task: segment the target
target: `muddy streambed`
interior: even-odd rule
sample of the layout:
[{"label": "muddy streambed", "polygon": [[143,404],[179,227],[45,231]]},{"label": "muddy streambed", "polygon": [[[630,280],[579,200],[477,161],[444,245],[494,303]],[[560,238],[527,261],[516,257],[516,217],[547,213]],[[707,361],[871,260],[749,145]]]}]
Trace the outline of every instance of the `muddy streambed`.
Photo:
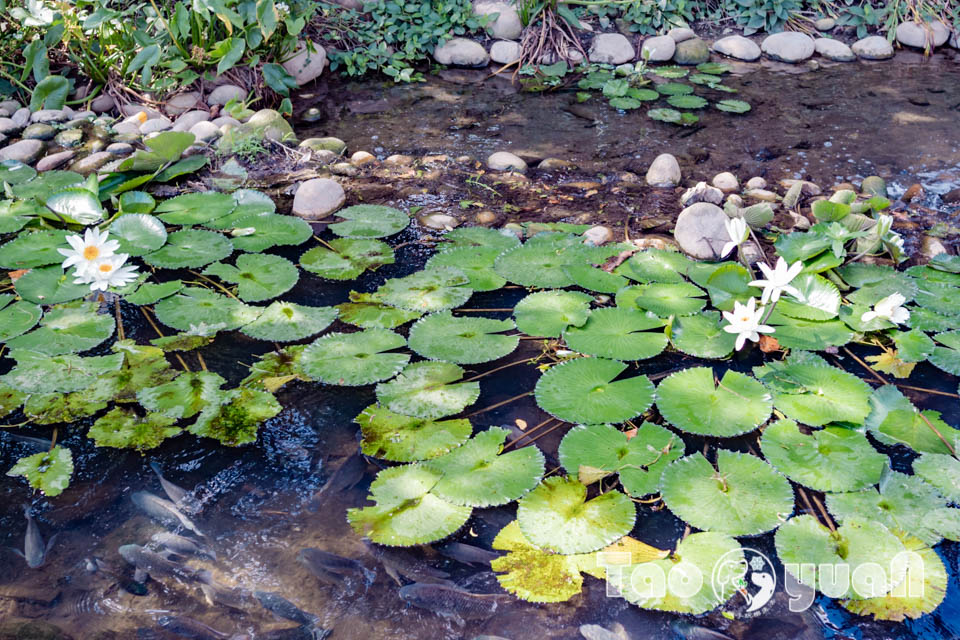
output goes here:
[{"label": "muddy streambed", "polygon": [[[89,420],[60,431],[59,441],[73,450],[77,468],[71,486],[60,498],[34,502],[43,536],[60,533],[45,566],[32,571],[11,551],[0,552],[0,622],[14,618],[49,622],[76,639],[176,638],[155,623],[161,616],[189,616],[227,634],[256,634],[295,627],[253,603],[232,609],[208,604],[195,584],[179,584],[174,578],[147,581],[145,594],[132,587],[132,570],[116,552],[120,545],[145,542],[162,528],[134,508],[129,495],[142,490],[163,494],[148,462],[157,461],[171,481],[195,490],[205,507],[196,520],[217,560],[191,560],[191,565],[209,569],[219,583],[278,593],[319,618],[335,638],[470,638],[486,634],[513,639],[578,638],[579,624],[623,625],[631,638],[674,638],[673,616],[646,611],[606,595],[603,583],[587,576],[583,593],[564,604],[537,605],[513,600],[498,607],[493,617],[460,624],[403,603],[397,586],[346,523],[345,509],[361,505],[378,467],[373,461],[357,460],[357,428],[352,419],[375,400],[372,387],[347,388],[295,382],[277,392],[284,411],[262,426],[257,444],[233,451],[187,435],[174,439],[147,455],[95,449],[85,435]],[[316,105],[326,119],[298,127],[298,137],[334,135],[381,158],[394,153],[468,155],[481,160],[495,150],[510,150],[531,161],[551,156],[576,162],[581,168],[554,176],[531,170],[539,182],[596,181],[596,193],[561,202],[574,215],[650,217],[649,205],[668,217],[679,210],[677,193],[653,194],[647,189],[617,191],[605,178],[618,171],[642,175],[654,154],[669,151],[678,156],[687,178],[706,179],[730,169],[741,177],[808,178],[824,186],[873,174],[887,177],[894,193],[920,180],[941,222],[953,223],[956,215],[938,199],[960,179],[960,66],[942,56],[931,62],[903,54],[895,64],[837,66],[800,74],[769,68],[728,80],[755,109],[746,118],[706,112],[699,129],[681,129],[648,120],[642,112],[619,113],[597,102],[571,113],[572,91],[541,95],[520,94],[503,79],[484,79],[482,72],[450,72],[413,87],[370,82],[323,85],[298,108]],[[729,625],[718,611],[694,622],[709,628],[724,628],[735,640],[960,638],[960,585],[957,544],[947,542],[937,547],[951,575],[946,600],[934,614],[904,624],[865,622],[821,596],[805,613],[790,613],[781,586],[768,609],[751,618],[736,597],[727,607],[739,620]],[[485,196],[466,181],[481,170],[470,162],[419,185],[420,175],[347,181],[348,195],[402,207],[431,206],[459,214],[464,199],[482,200],[504,221],[545,217],[534,196]],[[385,280],[417,270],[429,254],[424,231],[412,227],[390,241],[399,247],[396,263],[342,285],[305,274],[285,299],[314,306],[346,302],[348,290],[373,291]],[[372,584],[326,585],[296,561],[297,552],[307,546],[358,559],[377,574]],[[208,367],[237,383],[255,356],[272,348],[233,331],[202,351]],[[24,483],[0,478],[0,545],[23,548],[24,523],[20,505],[32,498]],[[531,367],[516,367],[482,379],[480,397],[468,412],[487,408],[532,388],[539,374]],[[500,591],[490,570],[458,563],[428,548],[413,551],[417,562],[447,571],[458,584],[481,594]],[[635,536],[652,545],[671,549],[685,527],[667,511],[639,505]],[[529,396],[470,417],[476,430],[496,425],[538,424],[547,417]],[[457,539],[488,548],[497,532],[515,517],[514,506],[477,511]],[[527,293],[521,288],[473,295],[469,308],[510,308]],[[957,380],[923,363],[910,379],[915,385],[955,392]],[[343,464],[354,464],[357,476],[318,505],[310,499]],[[17,458],[35,452],[35,445],[0,433],[0,467],[9,468]],[[953,397],[915,396],[919,405],[942,412],[947,423],[960,424],[960,407]],[[693,358],[665,355],[639,364],[638,373],[654,374],[697,364]],[[134,307],[123,307],[127,335],[142,343],[156,336]],[[537,440],[551,470],[565,426]],[[771,534],[744,543],[775,558]],[[540,341],[525,341],[509,360],[536,356]],[[713,366],[748,371],[756,362],[746,356]],[[832,362],[858,375],[863,373],[851,359],[839,356]],[[894,469],[908,471],[911,459],[893,455]],[[703,441],[687,437],[687,453],[703,449]],[[470,376],[503,363],[467,367]],[[27,434],[47,438],[50,430],[32,429]],[[99,559],[99,570],[91,572],[89,559]],[[301,249],[282,253],[295,261]],[[747,441],[730,446],[747,450]]]}]

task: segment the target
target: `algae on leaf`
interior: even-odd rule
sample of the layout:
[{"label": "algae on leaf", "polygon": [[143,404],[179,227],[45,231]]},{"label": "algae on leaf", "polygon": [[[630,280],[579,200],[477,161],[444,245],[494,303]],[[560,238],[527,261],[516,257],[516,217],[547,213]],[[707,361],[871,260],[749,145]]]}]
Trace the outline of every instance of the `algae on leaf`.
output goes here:
[{"label": "algae on leaf", "polygon": [[87,434],[99,446],[118,448],[130,448],[142,452],[159,446],[165,439],[180,434],[182,430],[174,425],[176,419],[157,413],[147,413],[143,418],[133,411],[116,407],[93,423]]},{"label": "algae on leaf", "polygon": [[472,432],[472,426],[469,420],[463,419],[436,421],[401,415],[375,404],[366,408],[354,421],[360,425],[363,437],[360,444],[362,452],[366,455],[396,462],[411,462],[433,458],[447,453],[466,442]]},{"label": "algae on leaf", "polygon": [[57,445],[52,450],[39,453],[19,459],[7,473],[8,476],[22,476],[26,478],[32,488],[40,490],[48,497],[55,497],[59,495],[67,488],[74,468],[71,449]]},{"label": "algae on leaf", "polygon": [[194,435],[212,438],[227,446],[238,446],[256,441],[258,428],[260,424],[278,414],[283,409],[271,393],[246,387],[224,391],[222,402],[208,404],[188,429]]},{"label": "algae on leaf", "polygon": [[464,373],[462,368],[452,363],[425,361],[407,365],[392,381],[379,383],[376,388],[377,400],[384,406],[395,413],[427,419],[437,419],[458,413],[478,398],[480,389],[478,382],[456,382],[462,379]]}]

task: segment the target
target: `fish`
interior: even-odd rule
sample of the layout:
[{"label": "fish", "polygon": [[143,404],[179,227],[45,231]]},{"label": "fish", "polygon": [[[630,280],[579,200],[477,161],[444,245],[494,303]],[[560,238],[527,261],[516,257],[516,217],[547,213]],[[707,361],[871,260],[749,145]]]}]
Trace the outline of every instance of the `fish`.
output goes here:
[{"label": "fish", "polygon": [[367,588],[375,581],[376,574],[365,567],[358,561],[314,548],[305,548],[298,553],[297,560],[315,575],[324,582],[338,586],[342,586],[344,577],[354,576],[362,578]]},{"label": "fish", "polygon": [[58,534],[54,534],[45,545],[36,523],[32,516],[32,510],[30,505],[25,503],[23,506],[25,517],[27,521],[27,527],[24,542],[24,549],[22,552],[18,549],[13,548],[12,550],[25,559],[28,567],[34,569],[41,567],[44,563],[47,555],[51,549]]},{"label": "fish", "polygon": [[256,635],[256,640],[322,640],[332,633],[330,630],[308,625],[275,630]]},{"label": "fish", "polygon": [[131,499],[135,505],[150,517],[165,525],[176,528],[181,526],[193,532],[202,537],[206,537],[188,517],[182,513],[174,503],[147,492],[140,491],[132,494]]},{"label": "fish", "polygon": [[502,555],[496,552],[472,545],[456,542],[450,542],[436,547],[437,551],[443,555],[462,563],[471,565],[480,564],[488,564]]},{"label": "fish", "polygon": [[501,594],[476,594],[458,587],[445,585],[414,583],[400,588],[398,594],[400,598],[411,605],[430,610],[441,616],[450,618],[462,626],[465,619],[487,619],[494,614],[500,602],[508,596]]},{"label": "fish", "polygon": [[168,532],[159,532],[151,536],[151,541],[163,548],[182,556],[191,555],[206,557],[212,560],[216,560],[216,553],[204,546],[198,544],[189,538]]},{"label": "fish", "polygon": [[196,514],[199,510],[199,505],[193,493],[182,488],[166,479],[163,475],[160,467],[157,462],[153,461],[149,465],[159,479],[161,486],[166,494],[176,507],[187,513]]},{"label": "fish", "polygon": [[159,626],[167,631],[183,638],[194,640],[239,640],[250,638],[245,634],[237,634],[233,635],[219,631],[199,621],[183,616],[165,616],[158,619]]},{"label": "fish", "polygon": [[291,602],[274,592],[254,591],[254,595],[264,608],[277,616],[297,623],[303,625],[308,625],[315,626],[319,621],[319,617],[315,615],[303,611]]},{"label": "fish", "polygon": [[584,624],[579,627],[580,634],[587,640],[629,640],[629,636],[621,623],[614,623],[609,629],[595,624]]},{"label": "fish", "polygon": [[344,460],[331,475],[322,488],[314,494],[308,503],[307,507],[310,512],[316,512],[330,496],[343,492],[357,485],[362,479],[366,471],[367,465],[365,459],[360,455],[355,453]]},{"label": "fish", "polygon": [[195,569],[170,560],[161,555],[137,545],[122,545],[118,550],[121,557],[136,568],[137,573],[133,578],[138,582],[143,582],[147,574],[155,579],[161,576],[169,576],[185,582],[199,582],[204,583],[212,581],[212,577],[209,571]]},{"label": "fish", "polygon": [[419,583],[432,583],[451,584],[447,579],[451,574],[427,565],[423,559],[408,551],[380,546],[373,543],[364,537],[363,541],[372,555],[383,565],[386,572],[398,585],[403,586],[400,577]]},{"label": "fish", "polygon": [[49,451],[53,446],[53,442],[49,439],[27,436],[0,429],[0,434],[7,438],[25,445],[39,451]]},{"label": "fish", "polygon": [[705,627],[681,620],[675,619],[670,624],[670,628],[676,635],[685,640],[734,640],[728,635]]},{"label": "fish", "polygon": [[206,600],[212,606],[218,605],[223,606],[237,610],[244,611],[251,602],[252,598],[252,593],[246,589],[240,588],[232,588],[214,581],[207,583],[201,583],[199,587],[203,593]]}]

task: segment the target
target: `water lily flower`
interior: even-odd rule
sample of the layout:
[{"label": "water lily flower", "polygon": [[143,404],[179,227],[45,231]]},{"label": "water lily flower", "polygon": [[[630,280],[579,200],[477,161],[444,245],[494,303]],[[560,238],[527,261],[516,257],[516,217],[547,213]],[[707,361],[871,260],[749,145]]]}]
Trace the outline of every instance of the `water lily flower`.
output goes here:
[{"label": "water lily flower", "polygon": [[725,257],[732,251],[740,246],[747,238],[749,230],[745,218],[739,217],[728,218],[724,222],[730,241],[723,246],[721,253],[721,257]]},{"label": "water lily flower", "polygon": [[735,301],[734,312],[723,312],[723,316],[730,324],[723,327],[724,331],[737,334],[735,348],[738,352],[748,339],[754,342],[758,342],[760,333],[773,333],[775,328],[760,323],[765,310],[762,306],[757,310],[755,298],[751,297],[745,305]]},{"label": "water lily flower", "polygon": [[125,254],[118,254],[99,259],[83,273],[77,273],[74,284],[89,284],[92,291],[106,291],[109,286],[124,286],[136,279],[137,275],[136,267],[131,265],[123,266],[129,256]]},{"label": "water lily flower", "polygon": [[86,230],[83,237],[77,234],[69,235],[66,238],[72,249],[56,249],[60,254],[66,257],[62,265],[65,270],[72,266],[76,266],[76,276],[83,277],[91,266],[98,260],[111,257],[121,244],[115,240],[108,240],[109,234],[108,230],[102,233],[95,226]]},{"label": "water lily flower", "polygon": [[800,292],[790,284],[803,268],[802,262],[798,261],[788,267],[786,261],[780,256],[774,270],[764,263],[758,265],[767,279],[756,280],[749,283],[750,286],[758,286],[763,288],[761,304],[765,304],[769,301],[778,302],[781,293],[785,292],[797,298],[802,299]]},{"label": "water lily flower", "polygon": [[861,316],[861,322],[868,322],[874,319],[882,319],[899,325],[907,322],[910,317],[910,312],[903,305],[906,299],[901,293],[894,293],[879,301],[874,305],[873,310],[864,312]]}]

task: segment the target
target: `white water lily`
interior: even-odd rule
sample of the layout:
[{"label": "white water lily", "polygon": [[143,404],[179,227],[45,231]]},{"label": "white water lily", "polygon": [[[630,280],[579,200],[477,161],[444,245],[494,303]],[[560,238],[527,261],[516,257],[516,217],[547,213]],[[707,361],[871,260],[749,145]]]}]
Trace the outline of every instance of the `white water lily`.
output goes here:
[{"label": "white water lily", "polygon": [[730,324],[723,327],[724,331],[737,334],[735,348],[738,352],[744,345],[747,340],[758,342],[761,333],[774,333],[774,328],[767,325],[760,324],[765,310],[764,306],[756,309],[756,301],[752,296],[745,305],[735,301],[734,312],[723,312],[723,316]]},{"label": "white water lily", "polygon": [[764,263],[758,264],[766,279],[751,281],[749,285],[763,288],[761,303],[766,305],[768,301],[777,302],[781,294],[785,292],[802,301],[802,294],[790,284],[803,268],[803,263],[798,261],[788,267],[786,262],[781,256],[777,262],[776,267],[772,269]]},{"label": "white water lily", "polygon": [[744,218],[738,217],[729,218],[723,222],[730,239],[723,247],[721,253],[721,257],[725,257],[732,251],[737,248],[747,239],[749,230],[748,226]]},{"label": "white water lily", "polygon": [[60,254],[66,257],[62,265],[65,270],[72,266],[76,267],[75,275],[79,277],[85,276],[87,271],[100,259],[112,257],[121,244],[115,240],[108,240],[109,232],[100,233],[99,228],[92,227],[87,229],[82,237],[76,233],[65,237],[72,249],[56,249]]},{"label": "white water lily", "polygon": [[109,286],[125,286],[137,278],[136,266],[123,266],[129,256],[126,254],[117,254],[108,257],[99,259],[83,273],[76,273],[77,277],[73,281],[77,284],[89,284],[92,291],[106,291]]},{"label": "white water lily", "polygon": [[910,312],[902,306],[906,300],[902,294],[898,293],[894,293],[879,301],[874,305],[873,310],[864,312],[861,316],[861,322],[868,322],[875,319],[882,319],[899,325],[907,322],[910,317]]}]

